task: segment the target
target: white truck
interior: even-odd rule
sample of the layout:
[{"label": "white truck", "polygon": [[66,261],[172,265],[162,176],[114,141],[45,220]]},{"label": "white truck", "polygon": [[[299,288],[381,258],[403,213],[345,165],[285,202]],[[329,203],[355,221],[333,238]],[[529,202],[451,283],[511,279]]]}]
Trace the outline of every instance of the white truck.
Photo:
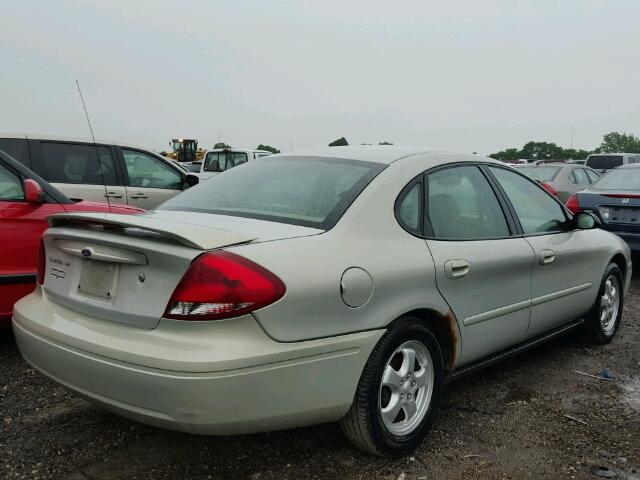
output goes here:
[{"label": "white truck", "polygon": [[205,180],[224,171],[239,165],[248,161],[271,155],[271,152],[263,150],[241,149],[213,149],[207,151],[203,159],[199,175],[200,180]]}]

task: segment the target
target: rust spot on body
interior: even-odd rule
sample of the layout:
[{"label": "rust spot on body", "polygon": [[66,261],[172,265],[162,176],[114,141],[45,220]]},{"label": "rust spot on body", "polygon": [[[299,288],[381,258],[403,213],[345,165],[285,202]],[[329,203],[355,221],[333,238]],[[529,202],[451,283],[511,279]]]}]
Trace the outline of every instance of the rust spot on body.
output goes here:
[{"label": "rust spot on body", "polygon": [[454,366],[457,359],[457,353],[459,341],[459,333],[458,324],[454,314],[451,310],[448,310],[442,318],[442,319],[448,329],[450,340],[450,348],[448,366],[447,364],[448,369],[453,369]]}]

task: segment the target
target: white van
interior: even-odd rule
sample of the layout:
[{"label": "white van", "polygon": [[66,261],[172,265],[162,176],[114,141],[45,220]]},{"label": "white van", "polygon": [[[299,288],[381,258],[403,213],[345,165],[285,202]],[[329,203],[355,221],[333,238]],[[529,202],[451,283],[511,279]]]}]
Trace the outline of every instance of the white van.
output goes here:
[{"label": "white van", "polygon": [[203,160],[199,177],[203,180],[207,179],[217,174],[251,160],[271,155],[271,152],[263,150],[241,149],[213,149],[207,151]]},{"label": "white van", "polygon": [[119,142],[105,141],[94,141],[84,138],[73,138],[54,136],[18,134],[0,134],[0,150],[2,150],[39,175],[72,199],[99,201],[129,205],[145,209],[153,208],[184,190],[198,183],[198,177],[182,170],[173,162],[148,149]]},{"label": "white van", "polygon": [[598,153],[589,155],[586,160],[585,165],[599,172],[603,173],[609,170],[623,165],[635,163],[640,163],[640,154],[624,153]]}]

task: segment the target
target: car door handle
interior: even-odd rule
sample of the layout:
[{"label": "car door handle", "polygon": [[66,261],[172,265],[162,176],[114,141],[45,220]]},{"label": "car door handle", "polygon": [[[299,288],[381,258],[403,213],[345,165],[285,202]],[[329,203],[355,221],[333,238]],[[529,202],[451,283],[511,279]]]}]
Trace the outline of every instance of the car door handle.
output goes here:
[{"label": "car door handle", "polygon": [[129,198],[136,199],[146,199],[149,197],[145,194],[141,193],[135,193],[137,194],[133,194],[129,195]]},{"label": "car door handle", "polygon": [[453,259],[445,262],[445,274],[448,278],[452,279],[456,279],[461,278],[465,276],[469,273],[470,269],[470,264],[465,260]]},{"label": "car door handle", "polygon": [[542,250],[539,255],[539,261],[540,265],[546,265],[551,263],[554,262],[555,258],[555,253],[551,250]]},{"label": "car door handle", "polygon": [[122,194],[115,192],[109,191],[111,192],[107,192],[104,196],[107,198],[122,198],[123,196]]}]

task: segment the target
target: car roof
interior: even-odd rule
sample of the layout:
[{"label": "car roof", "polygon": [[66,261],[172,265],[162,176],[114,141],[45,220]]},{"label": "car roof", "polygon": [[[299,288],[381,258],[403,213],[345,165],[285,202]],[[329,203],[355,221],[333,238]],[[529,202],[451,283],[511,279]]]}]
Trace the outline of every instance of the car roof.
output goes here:
[{"label": "car roof", "polygon": [[271,155],[273,153],[265,150],[248,149],[242,148],[215,148],[213,149],[208,149],[207,148],[206,153],[213,152],[220,152],[224,151],[237,152],[242,152],[263,153],[267,153]]},{"label": "car roof", "polygon": [[[50,141],[71,142],[94,144],[94,139],[83,137],[72,137],[52,135],[31,133],[0,133],[0,139],[25,139]],[[97,138],[95,140],[95,144],[114,145],[143,150],[160,155],[157,151],[151,148],[123,142]]]},{"label": "car roof", "polygon": [[[440,151],[423,147],[376,146],[338,146],[334,147],[327,147],[299,150],[273,155],[279,157],[284,156],[337,158],[342,159],[367,161],[384,164],[390,164],[405,157],[421,154],[450,154],[451,152]],[[469,154],[469,157],[473,157],[480,161],[491,160],[482,156]],[[498,164],[503,164],[503,162],[492,160]]]}]

